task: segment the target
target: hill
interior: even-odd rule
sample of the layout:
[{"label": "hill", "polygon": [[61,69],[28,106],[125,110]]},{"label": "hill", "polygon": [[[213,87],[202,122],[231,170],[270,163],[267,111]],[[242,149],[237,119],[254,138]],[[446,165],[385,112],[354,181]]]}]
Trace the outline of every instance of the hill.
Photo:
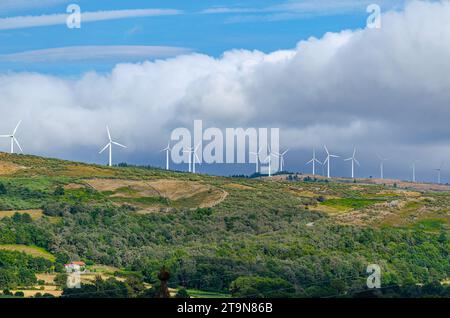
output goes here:
[{"label": "hill", "polygon": [[[155,284],[159,268],[164,265],[171,273],[170,286],[220,295],[274,297],[280,296],[313,297],[348,295],[365,288],[367,264],[375,263],[381,265],[384,285],[424,284],[448,279],[450,269],[448,257],[448,227],[450,223],[450,192],[443,188],[438,191],[428,187],[390,183],[380,184],[371,180],[359,180],[355,183],[340,179],[328,181],[300,175],[258,179],[218,177],[135,167],[107,167],[25,155],[2,154],[0,158],[0,245],[16,244],[40,247],[55,256],[52,269],[45,267],[45,271],[62,271],[62,265],[71,260],[82,260],[91,265],[105,265],[120,269],[117,275],[129,278],[133,276],[143,284]],[[20,279],[14,284],[0,280],[0,288],[20,288]],[[17,271],[16,264],[2,270],[14,276]],[[22,265],[35,273],[43,272],[29,267]]]}]

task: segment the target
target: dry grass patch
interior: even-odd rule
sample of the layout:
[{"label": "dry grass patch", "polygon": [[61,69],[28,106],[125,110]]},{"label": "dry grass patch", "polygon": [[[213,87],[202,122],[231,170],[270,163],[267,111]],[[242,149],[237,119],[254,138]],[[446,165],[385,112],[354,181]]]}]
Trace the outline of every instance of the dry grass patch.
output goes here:
[{"label": "dry grass patch", "polygon": [[33,210],[18,210],[4,211],[0,211],[0,219],[2,219],[6,217],[12,217],[15,213],[24,214],[29,214],[32,219],[35,220],[42,217],[43,215],[43,211],[39,209],[35,209]]},{"label": "dry grass patch", "polygon": [[228,183],[223,186],[231,189],[244,190],[255,190],[254,188],[246,185],[234,183]]},{"label": "dry grass patch", "polygon": [[44,284],[50,285],[54,284],[54,280],[56,276],[56,274],[52,274],[44,273],[42,274],[36,274],[37,281],[38,280],[42,280],[46,283]]},{"label": "dry grass patch", "polygon": [[70,164],[65,167],[58,173],[62,176],[77,177],[91,177],[96,176],[103,177],[112,177],[116,175],[116,171],[112,169],[108,169],[99,167],[91,166],[80,164]]},{"label": "dry grass patch", "polygon": [[18,171],[22,169],[26,169],[24,168],[26,167],[18,165],[11,162],[5,161],[0,161],[0,175],[9,175],[13,174]]}]

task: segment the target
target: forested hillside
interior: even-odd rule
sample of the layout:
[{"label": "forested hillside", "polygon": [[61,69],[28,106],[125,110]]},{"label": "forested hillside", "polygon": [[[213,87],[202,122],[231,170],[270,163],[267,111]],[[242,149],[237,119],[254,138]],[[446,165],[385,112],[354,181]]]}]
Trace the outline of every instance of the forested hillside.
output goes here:
[{"label": "forested hillside", "polygon": [[[219,295],[254,297],[326,297],[353,296],[366,291],[366,266],[375,263],[382,267],[382,284],[386,292],[384,296],[421,296],[425,295],[448,296],[448,288],[441,284],[450,277],[449,254],[450,192],[437,192],[357,182],[330,182],[299,175],[284,176],[272,179],[225,178],[164,171],[156,169],[122,166],[111,168],[29,156],[0,154],[0,289],[19,290],[41,289],[42,296],[49,282],[37,279],[39,275],[54,275],[55,291],[64,289],[64,264],[71,261],[84,261],[92,273],[102,273],[100,266],[109,267],[109,275],[85,283],[80,291],[65,290],[62,295],[82,297],[149,296],[158,284],[157,274],[163,265],[170,273],[169,286],[175,290],[187,290],[193,295],[201,292]],[[121,292],[106,294],[100,291],[112,288]],[[419,290],[423,284],[429,289]]]}]

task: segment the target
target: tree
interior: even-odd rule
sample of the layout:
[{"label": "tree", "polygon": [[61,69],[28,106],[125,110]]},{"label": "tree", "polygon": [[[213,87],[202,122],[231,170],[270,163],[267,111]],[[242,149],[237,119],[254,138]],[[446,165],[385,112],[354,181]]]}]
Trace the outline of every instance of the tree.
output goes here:
[{"label": "tree", "polygon": [[238,278],[230,284],[230,291],[233,297],[256,298],[266,298],[291,297],[295,295],[295,290],[292,284],[282,279],[278,278],[274,278],[254,276],[249,276],[245,277],[240,277]]},{"label": "tree", "polygon": [[59,196],[61,196],[65,194],[65,192],[64,188],[60,185],[58,185],[54,191],[54,195]]},{"label": "tree", "polygon": [[184,288],[180,288],[177,292],[175,296],[175,298],[190,298],[190,296],[186,289]]},{"label": "tree", "polygon": [[0,195],[4,195],[7,194],[7,190],[4,184],[2,183],[0,183]]}]

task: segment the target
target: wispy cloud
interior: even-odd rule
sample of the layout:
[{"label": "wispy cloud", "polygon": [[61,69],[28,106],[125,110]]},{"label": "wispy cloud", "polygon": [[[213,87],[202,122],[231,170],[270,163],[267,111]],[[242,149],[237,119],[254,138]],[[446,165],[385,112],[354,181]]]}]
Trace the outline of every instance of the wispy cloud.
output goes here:
[{"label": "wispy cloud", "polygon": [[[372,0],[343,0],[339,1],[329,0],[305,0],[303,1],[290,1],[276,5],[261,7],[214,7],[203,10],[199,13],[206,14],[217,14],[232,15],[226,19],[226,23],[240,23],[244,22],[273,21],[287,20],[303,18],[315,16],[324,16],[329,15],[350,13],[358,11],[365,13],[366,6],[374,2]],[[394,8],[403,4],[406,0],[380,0],[377,2],[381,7]]]},{"label": "wispy cloud", "polygon": [[0,55],[0,62],[55,62],[74,61],[97,60],[119,60],[142,59],[166,58],[188,53],[192,52],[188,48],[164,46],[74,46],[70,47],[54,48],[48,49],[36,50],[4,55]]},{"label": "wispy cloud", "polygon": [[[112,20],[139,17],[141,17],[171,15],[175,15],[183,13],[179,10],[171,9],[131,9],[127,10],[115,10],[105,11],[83,12],[81,15],[82,19],[82,23],[98,21]],[[21,16],[2,18],[0,20],[0,30],[15,29],[46,26],[54,25],[65,24],[68,16],[67,14],[50,14],[52,15],[29,16]]]}]

